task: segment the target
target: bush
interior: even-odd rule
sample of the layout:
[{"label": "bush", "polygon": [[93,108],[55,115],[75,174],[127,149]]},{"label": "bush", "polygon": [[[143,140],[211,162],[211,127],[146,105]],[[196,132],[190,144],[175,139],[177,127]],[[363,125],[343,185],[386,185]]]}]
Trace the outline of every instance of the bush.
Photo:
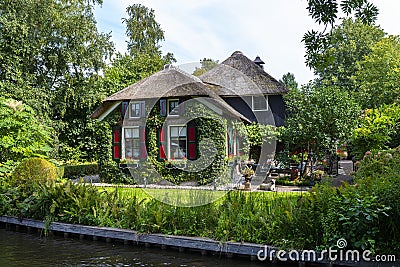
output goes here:
[{"label": "bush", "polygon": [[355,179],[357,186],[364,196],[374,196],[380,204],[390,208],[387,212],[388,216],[384,220],[380,221],[379,230],[379,242],[383,251],[400,251],[400,228],[399,224],[400,216],[400,147],[375,153],[367,152],[363,160],[358,164],[358,169],[355,175]]},{"label": "bush", "polygon": [[13,161],[11,160],[9,160],[5,162],[0,162],[0,179],[4,179],[10,177],[15,168],[21,163]]},{"label": "bush", "polygon": [[41,158],[31,158],[24,161],[18,165],[12,174],[12,184],[16,186],[24,185],[28,185],[32,184],[36,182],[41,183],[45,183],[49,181],[55,181],[57,177],[57,173],[56,168],[53,164],[46,160]]},{"label": "bush", "polygon": [[98,163],[90,163],[88,164],[87,164],[67,165],[63,166],[64,170],[64,177],[69,178],[78,178],[87,175],[94,175],[99,173]]}]

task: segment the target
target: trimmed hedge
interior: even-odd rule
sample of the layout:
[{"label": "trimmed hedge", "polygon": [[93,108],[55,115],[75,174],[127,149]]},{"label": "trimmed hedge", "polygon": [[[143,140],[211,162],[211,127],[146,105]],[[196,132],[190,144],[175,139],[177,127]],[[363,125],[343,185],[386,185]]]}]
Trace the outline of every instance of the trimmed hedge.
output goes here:
[{"label": "trimmed hedge", "polygon": [[56,168],[52,163],[44,159],[40,158],[30,158],[23,161],[17,166],[12,174],[12,184],[16,186],[25,186],[37,182],[44,183],[50,181],[55,181],[57,177]]},{"label": "trimmed hedge", "polygon": [[89,164],[85,164],[69,165],[65,165],[63,166],[64,172],[64,177],[67,178],[77,178],[88,175],[94,175],[99,173],[98,163],[91,163]]}]

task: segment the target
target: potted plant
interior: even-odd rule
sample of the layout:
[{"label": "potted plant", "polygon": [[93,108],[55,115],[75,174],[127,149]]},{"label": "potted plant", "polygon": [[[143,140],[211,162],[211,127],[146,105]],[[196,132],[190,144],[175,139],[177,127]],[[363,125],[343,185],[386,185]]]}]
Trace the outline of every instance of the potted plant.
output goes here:
[{"label": "potted plant", "polygon": [[247,191],[251,190],[251,181],[252,177],[254,174],[254,170],[251,168],[247,166],[246,166],[242,172],[242,174],[245,179],[245,184],[244,190]]}]

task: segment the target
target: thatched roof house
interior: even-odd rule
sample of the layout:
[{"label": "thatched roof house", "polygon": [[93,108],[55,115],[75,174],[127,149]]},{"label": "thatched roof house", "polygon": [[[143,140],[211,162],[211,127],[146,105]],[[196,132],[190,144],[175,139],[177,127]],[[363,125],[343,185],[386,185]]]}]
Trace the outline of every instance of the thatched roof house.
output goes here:
[{"label": "thatched roof house", "polygon": [[180,69],[167,64],[163,70],[156,73],[138,82],[131,85],[103,100],[102,104],[91,116],[91,118],[98,119],[104,118],[104,114],[109,114],[112,110],[116,108],[115,104],[118,104],[124,101],[152,99],[167,98],[194,97],[210,97],[214,102],[219,104],[228,114],[228,115],[248,121],[248,119],[238,112],[224,101],[218,94],[207,85],[202,82],[198,77],[191,75]]},{"label": "thatched roof house", "polygon": [[[114,127],[113,140],[113,156],[115,160],[124,159],[130,159],[139,160],[147,157],[146,150],[148,127],[145,121],[149,109],[159,113],[159,115],[166,118],[164,125],[157,129],[158,159],[184,159],[192,160],[197,159],[198,142],[197,129],[195,124],[184,120],[186,110],[177,108],[187,101],[206,98],[212,100],[208,107],[220,114],[249,123],[256,121],[262,124],[269,124],[280,126],[284,124],[284,106],[282,96],[288,91],[285,87],[263,70],[261,66],[264,62],[259,58],[253,61],[237,51],[220,64],[198,77],[192,75],[178,68],[168,65],[162,70],[138,82],[133,84],[103,100],[102,104],[91,116],[92,118],[103,119],[115,110],[119,110],[121,118],[120,125]],[[226,155],[239,155],[240,146],[235,129],[226,129]]]}]

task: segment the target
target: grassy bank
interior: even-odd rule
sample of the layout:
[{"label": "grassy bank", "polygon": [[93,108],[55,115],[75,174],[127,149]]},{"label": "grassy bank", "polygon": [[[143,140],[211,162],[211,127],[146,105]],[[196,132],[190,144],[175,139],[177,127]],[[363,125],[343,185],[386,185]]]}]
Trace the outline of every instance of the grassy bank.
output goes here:
[{"label": "grassy bank", "polygon": [[[357,185],[335,188],[325,184],[316,186],[312,192],[300,194],[286,193],[255,192],[251,193],[232,191],[205,206],[185,207],[165,204],[152,196],[156,193],[185,198],[199,197],[199,192],[180,190],[162,190],[149,193],[140,189],[129,189],[123,188],[105,189],[68,182],[48,184],[35,183],[28,187],[11,187],[7,181],[2,179],[0,189],[0,214],[43,220],[100,226],[134,229],[140,232],[209,237],[217,240],[260,243],[279,246],[285,248],[308,249],[321,249],[335,245],[338,238],[346,238],[349,249],[369,249],[378,253],[400,253],[399,230],[398,223],[400,216],[400,189],[399,154],[389,152],[390,156],[383,155],[366,159],[359,168],[359,172],[356,176]],[[379,161],[386,161],[384,165]]]}]

